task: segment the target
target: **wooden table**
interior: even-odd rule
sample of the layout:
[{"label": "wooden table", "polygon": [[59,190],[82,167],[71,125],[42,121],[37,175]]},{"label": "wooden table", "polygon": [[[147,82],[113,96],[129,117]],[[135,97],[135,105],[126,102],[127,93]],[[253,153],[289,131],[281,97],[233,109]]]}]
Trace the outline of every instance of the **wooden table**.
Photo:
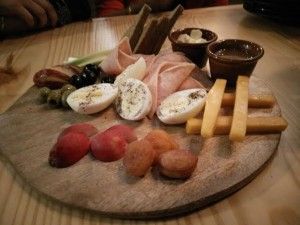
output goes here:
[{"label": "wooden table", "polygon": [[[282,26],[252,15],[243,10],[241,5],[233,6],[191,10],[185,11],[183,16],[179,19],[175,26],[180,27],[192,26],[197,27],[203,27],[213,30],[219,35],[219,39],[228,38],[234,38],[247,39],[261,44],[265,50],[265,55],[255,69],[254,74],[267,82],[278,100],[284,117],[289,121],[289,127],[282,135],[278,151],[272,161],[257,178],[241,190],[227,198],[206,208],[181,217],[150,221],[134,221],[105,218],[97,215],[64,206],[59,203],[48,200],[42,195],[31,189],[14,171],[5,159],[1,158],[0,165],[0,225],[21,224],[51,224],[55,225],[70,224],[209,224],[300,224],[300,81],[300,30],[295,28]],[[70,56],[82,55],[102,49],[112,48],[132,21],[133,17],[128,16],[106,19],[97,19],[90,22],[82,22],[24,37],[7,40],[0,43],[0,65],[4,64],[6,57],[11,53],[15,54],[14,66],[21,68],[27,66],[27,71],[8,83],[0,85],[0,112],[3,112],[32,85],[32,74],[41,68],[60,63]],[[167,49],[170,45],[168,41],[164,45]]]}]

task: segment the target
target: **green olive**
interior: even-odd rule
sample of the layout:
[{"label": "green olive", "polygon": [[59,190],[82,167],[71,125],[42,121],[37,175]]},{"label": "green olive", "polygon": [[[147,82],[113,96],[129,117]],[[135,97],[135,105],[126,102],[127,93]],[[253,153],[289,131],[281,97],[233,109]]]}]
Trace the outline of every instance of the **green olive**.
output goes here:
[{"label": "green olive", "polygon": [[68,90],[76,91],[74,90],[76,90],[76,86],[75,88],[74,86],[70,84],[68,84],[64,85],[61,89],[62,94],[63,93]]},{"label": "green olive", "polygon": [[61,103],[63,107],[68,108],[69,108],[69,106],[67,102],[67,97],[75,90],[67,90],[65,91],[64,91],[61,97]]},{"label": "green olive", "polygon": [[46,102],[47,100],[47,98],[49,94],[51,91],[48,87],[43,87],[39,89],[40,93],[40,95],[43,101]]},{"label": "green olive", "polygon": [[51,90],[51,91],[48,96],[47,101],[48,104],[51,105],[59,106],[61,103],[61,89],[56,89],[58,90]]}]

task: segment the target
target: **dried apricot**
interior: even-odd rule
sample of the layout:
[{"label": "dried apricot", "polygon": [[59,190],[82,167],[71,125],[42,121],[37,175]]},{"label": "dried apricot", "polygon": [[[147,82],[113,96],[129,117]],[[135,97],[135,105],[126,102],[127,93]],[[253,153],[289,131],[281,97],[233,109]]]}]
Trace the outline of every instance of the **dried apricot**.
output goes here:
[{"label": "dried apricot", "polygon": [[145,175],[151,166],[153,162],[155,156],[155,152],[148,140],[139,140],[141,141],[136,141],[132,142],[128,145],[127,150],[123,159],[123,163],[128,173],[134,176],[141,176]]},{"label": "dried apricot", "polygon": [[169,151],[164,153],[160,155],[158,162],[159,169],[160,173],[166,176],[171,178],[175,178],[184,179],[190,177],[193,172],[195,169],[198,161],[198,157],[191,152],[187,150],[172,150],[174,151]]},{"label": "dried apricot", "polygon": [[155,150],[156,154],[154,162],[156,165],[159,155],[167,151],[173,150],[174,149],[178,149],[179,147],[178,145],[172,137],[166,131],[158,129],[156,129],[151,131],[145,136],[145,138],[144,139],[149,141],[152,145],[154,150]]}]

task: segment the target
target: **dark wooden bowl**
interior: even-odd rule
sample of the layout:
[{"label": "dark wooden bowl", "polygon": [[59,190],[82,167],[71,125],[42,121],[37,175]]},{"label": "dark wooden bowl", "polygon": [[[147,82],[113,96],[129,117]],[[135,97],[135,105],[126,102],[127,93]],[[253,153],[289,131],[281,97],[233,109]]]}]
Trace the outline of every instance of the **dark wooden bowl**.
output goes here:
[{"label": "dark wooden bowl", "polygon": [[234,39],[228,39],[222,40],[209,44],[207,52],[209,59],[210,70],[212,79],[222,78],[227,80],[227,85],[234,87],[238,76],[243,75],[250,76],[252,73],[256,65],[258,60],[264,55],[264,49],[259,45],[253,42],[248,41],[244,40]]},{"label": "dark wooden bowl", "polygon": [[[171,42],[172,46],[172,50],[175,51],[183,52],[190,60],[201,68],[205,66],[208,58],[206,49],[209,44],[217,40],[218,37],[217,34],[209,30],[204,29],[200,28],[187,28],[178,30],[175,31],[170,33],[168,37]],[[203,39],[207,40],[207,42],[203,43],[182,43],[177,41],[178,37],[182,34],[186,34],[190,35],[191,31],[193,30],[196,29],[201,30]]]}]

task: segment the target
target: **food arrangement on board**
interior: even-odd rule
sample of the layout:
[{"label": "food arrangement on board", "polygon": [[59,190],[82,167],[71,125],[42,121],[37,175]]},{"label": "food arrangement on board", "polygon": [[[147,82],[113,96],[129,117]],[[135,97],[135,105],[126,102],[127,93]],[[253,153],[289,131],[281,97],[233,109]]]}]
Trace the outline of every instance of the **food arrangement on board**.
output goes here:
[{"label": "food arrangement on board", "polygon": [[[278,133],[286,129],[287,123],[282,117],[276,116],[262,117],[248,116],[248,108],[272,108],[276,102],[274,95],[249,93],[250,76],[258,59],[263,56],[263,49],[252,42],[248,43],[249,52],[245,52],[245,42],[240,40],[231,41],[229,46],[221,42],[214,42],[217,38],[216,34],[207,30],[195,28],[169,34],[177,19],[183,10],[181,6],[177,7],[170,15],[152,19],[147,24],[147,19],[150,12],[149,6],[145,6],[141,11],[134,26],[130,28],[114,49],[109,50],[80,58],[73,58],[63,65],[40,70],[34,75],[34,83],[39,88],[41,99],[46,103],[53,106],[62,106],[80,114],[95,114],[104,111],[108,108],[113,107],[116,114],[125,121],[137,121],[142,124],[146,120],[158,120],[165,126],[181,126],[185,123],[186,135],[199,134],[205,140],[218,135],[228,135],[229,140],[233,142],[243,142],[248,134]],[[80,123],[72,125],[61,132],[51,150],[49,156],[49,165],[60,168],[71,166],[77,162],[90,152],[93,157],[103,163],[107,163],[119,160],[123,160],[123,168],[129,176],[143,177],[152,167],[157,169],[163,177],[179,179],[186,179],[192,176],[198,162],[198,156],[188,149],[181,147],[177,140],[162,128],[152,127],[145,136],[138,138],[134,128],[129,125],[119,124],[103,130],[100,124],[96,127],[88,123]],[[196,72],[207,62],[207,54],[200,62],[184,50],[200,46],[208,51],[209,60],[215,60],[214,64],[210,62],[213,72],[218,73],[226,63],[226,71],[221,74],[212,74],[214,79],[212,87],[208,87],[201,83],[199,76],[204,76]],[[160,52],[161,47],[168,35],[172,43],[173,52]],[[222,108],[232,108],[232,115],[221,115]],[[233,65],[232,73],[227,74],[228,68]],[[152,44],[159,33],[159,38]],[[251,62],[251,68],[246,67]],[[254,51],[249,46],[254,46]]]}]

